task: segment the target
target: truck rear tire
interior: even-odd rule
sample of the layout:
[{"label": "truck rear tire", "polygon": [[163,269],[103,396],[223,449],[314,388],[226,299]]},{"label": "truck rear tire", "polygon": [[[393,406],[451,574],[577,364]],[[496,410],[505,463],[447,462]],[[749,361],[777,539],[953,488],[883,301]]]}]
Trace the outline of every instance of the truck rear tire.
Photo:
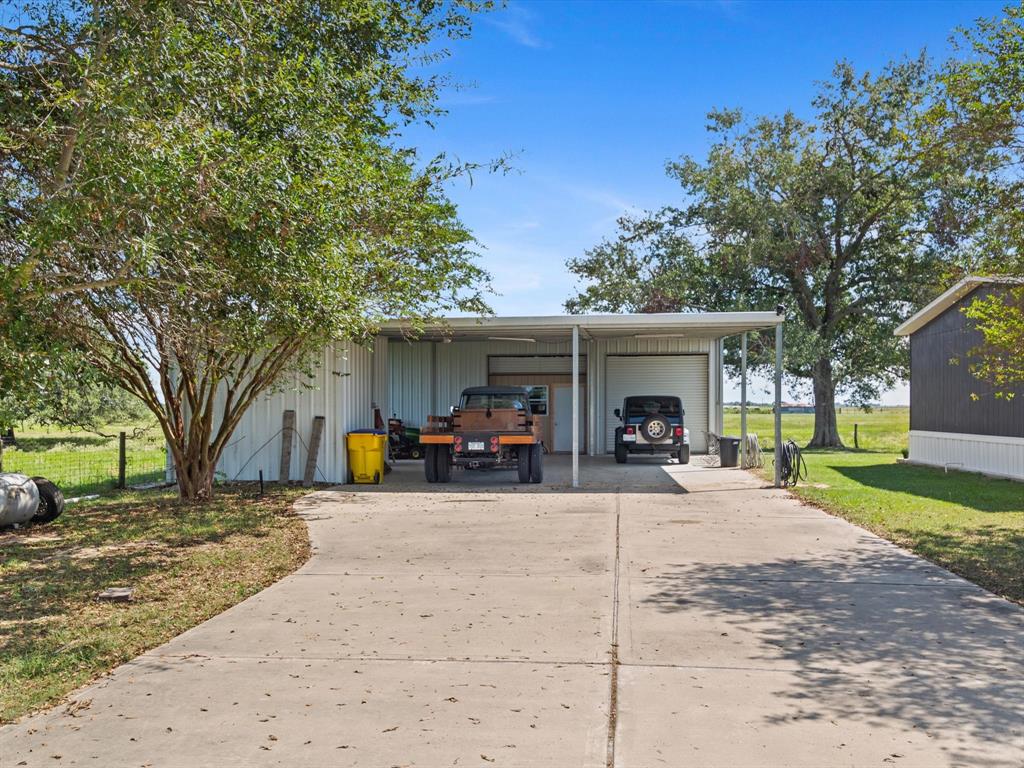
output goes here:
[{"label": "truck rear tire", "polygon": [[531,481],[531,450],[532,446],[528,445],[520,445],[517,450],[518,462],[518,478],[521,483],[527,483]]},{"label": "truck rear tire", "polygon": [[543,472],[542,447],[540,443],[530,445],[529,455],[530,459],[529,465],[530,467],[530,482],[536,484],[543,482]]},{"label": "truck rear tire", "polygon": [[436,463],[437,445],[427,445],[425,448],[425,458],[424,462],[425,476],[428,483],[433,483],[437,482],[436,467]]},{"label": "truck rear tire", "polygon": [[627,463],[628,457],[628,452],[625,445],[620,443],[616,443],[614,452],[616,463],[623,464]]},{"label": "truck rear tire", "polygon": [[451,448],[446,445],[437,446],[436,457],[436,476],[437,482],[444,483],[450,482],[452,477]]}]

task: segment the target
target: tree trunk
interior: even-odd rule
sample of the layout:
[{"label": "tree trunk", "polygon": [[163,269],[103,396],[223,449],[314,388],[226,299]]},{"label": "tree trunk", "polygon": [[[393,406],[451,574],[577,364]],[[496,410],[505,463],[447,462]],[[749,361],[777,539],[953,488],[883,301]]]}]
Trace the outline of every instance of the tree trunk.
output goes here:
[{"label": "tree trunk", "polygon": [[188,501],[208,501],[213,497],[213,491],[215,464],[205,459],[205,453],[202,449],[198,452],[192,451],[186,451],[179,457],[175,457],[175,467],[180,499]]},{"label": "tree trunk", "polygon": [[844,447],[838,432],[835,402],[835,388],[831,360],[827,359],[822,359],[815,365],[812,373],[814,394],[815,410],[814,432],[812,438],[807,447],[827,448],[831,447],[840,448]]}]

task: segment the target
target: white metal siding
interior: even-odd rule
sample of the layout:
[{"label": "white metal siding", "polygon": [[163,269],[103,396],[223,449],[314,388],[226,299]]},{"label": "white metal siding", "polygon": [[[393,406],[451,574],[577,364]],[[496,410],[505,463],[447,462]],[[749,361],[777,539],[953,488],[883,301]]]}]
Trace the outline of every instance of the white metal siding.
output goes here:
[{"label": "white metal siding", "polygon": [[620,407],[625,397],[633,395],[674,395],[681,398],[685,412],[685,425],[689,428],[692,451],[699,452],[707,450],[703,432],[708,430],[709,375],[707,355],[608,356],[606,364],[606,404],[605,450],[614,451],[614,432],[620,421],[614,416],[614,409]]},{"label": "white metal siding", "polygon": [[317,356],[315,373],[311,380],[292,376],[274,391],[258,398],[246,412],[231,438],[218,466],[218,471],[228,480],[257,480],[261,469],[266,480],[278,480],[282,443],[281,428],[283,411],[290,409],[296,411],[296,431],[298,436],[293,444],[289,477],[293,479],[302,479],[315,416],[324,416],[325,424],[317,461],[318,470],[315,476],[317,482],[344,482],[347,476],[345,434],[352,429],[372,427],[373,353],[365,348],[340,344],[328,347]]},{"label": "white metal siding", "polygon": [[[909,459],[915,463],[983,473],[998,476],[1024,480],[1024,438],[965,434],[912,430],[910,434]],[[1024,488],[1022,488],[1022,509],[1024,509]]]},{"label": "white metal siding", "polygon": [[[544,356],[502,356],[490,355],[489,360],[489,374],[572,374],[572,355]],[[584,372],[585,360],[581,354],[580,370]]]}]

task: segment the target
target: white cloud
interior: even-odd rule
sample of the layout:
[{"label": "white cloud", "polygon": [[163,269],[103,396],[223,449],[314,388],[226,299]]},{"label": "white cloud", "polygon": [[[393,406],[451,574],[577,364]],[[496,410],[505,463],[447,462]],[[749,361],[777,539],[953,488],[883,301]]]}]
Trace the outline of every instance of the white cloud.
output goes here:
[{"label": "white cloud", "polygon": [[549,45],[538,36],[532,28],[537,16],[530,10],[518,4],[510,4],[505,9],[485,18],[492,25],[502,30],[515,42],[526,47],[535,48],[545,48]]}]

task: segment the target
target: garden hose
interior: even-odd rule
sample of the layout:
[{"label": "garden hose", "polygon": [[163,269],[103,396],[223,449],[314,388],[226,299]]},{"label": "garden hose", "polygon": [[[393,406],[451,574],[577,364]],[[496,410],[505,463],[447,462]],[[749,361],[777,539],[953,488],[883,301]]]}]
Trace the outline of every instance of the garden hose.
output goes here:
[{"label": "garden hose", "polygon": [[807,467],[800,449],[791,438],[783,445],[781,455],[781,479],[783,486],[796,486],[799,480],[807,480]]}]

